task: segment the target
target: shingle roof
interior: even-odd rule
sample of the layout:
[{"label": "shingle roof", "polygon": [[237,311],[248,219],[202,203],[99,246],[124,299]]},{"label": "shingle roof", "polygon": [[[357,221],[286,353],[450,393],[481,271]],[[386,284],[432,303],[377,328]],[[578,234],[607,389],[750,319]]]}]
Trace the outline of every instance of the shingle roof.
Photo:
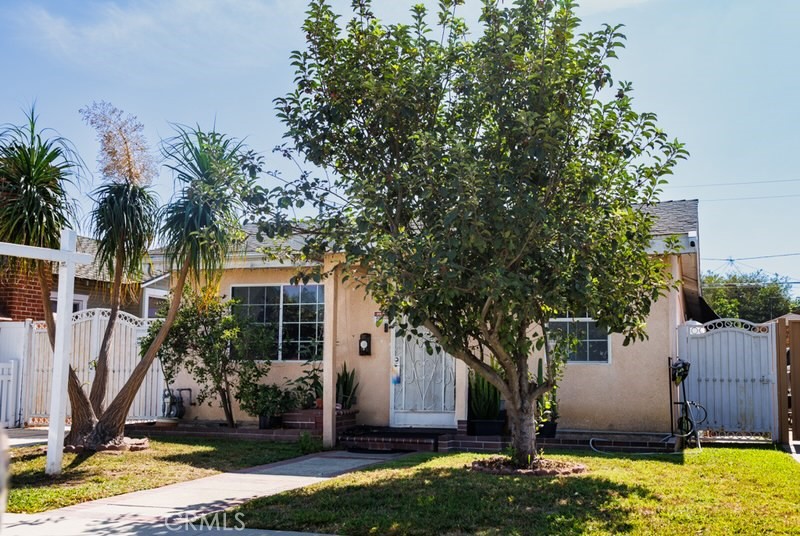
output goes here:
[{"label": "shingle roof", "polygon": [[651,206],[643,207],[642,210],[654,216],[655,220],[653,226],[652,233],[656,236],[662,236],[676,234],[685,234],[698,231],[698,200],[685,200],[665,201]]},{"label": "shingle roof", "polygon": [[245,253],[257,253],[260,249],[278,246],[285,248],[289,248],[295,251],[300,251],[305,242],[305,238],[301,235],[293,235],[284,239],[277,241],[266,236],[262,236],[263,240],[258,241],[257,234],[258,225],[252,224],[244,225],[244,230],[247,236],[245,243]]},{"label": "shingle roof", "polygon": [[[77,252],[91,255],[94,260],[91,264],[76,264],[75,277],[87,280],[105,282],[112,282],[112,279],[107,271],[102,268],[97,259],[97,255],[98,245],[97,241],[89,237],[81,236],[77,236],[76,247]],[[163,275],[163,272],[156,270],[148,270],[145,267],[145,280],[147,280]],[[132,281],[126,277],[123,281],[129,283]],[[52,270],[57,274],[58,268],[57,266]]]},{"label": "shingle roof", "polygon": [[102,270],[97,260],[97,241],[91,238],[82,236],[78,236],[76,246],[77,252],[89,254],[93,257],[94,261],[90,264],[77,264],[75,270],[75,277],[83,279],[108,282],[111,281],[106,271]]}]

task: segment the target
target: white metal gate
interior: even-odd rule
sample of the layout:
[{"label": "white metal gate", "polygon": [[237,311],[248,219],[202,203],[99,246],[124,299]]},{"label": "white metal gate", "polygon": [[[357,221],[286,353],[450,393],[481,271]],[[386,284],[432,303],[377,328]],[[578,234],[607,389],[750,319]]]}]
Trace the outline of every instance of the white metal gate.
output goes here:
[{"label": "white metal gate", "polygon": [[[51,386],[53,371],[53,355],[45,324],[37,321],[34,326],[28,355],[26,359],[24,410],[25,422],[29,424],[44,424],[47,420],[50,404]],[[118,393],[140,359],[140,340],[147,332],[147,321],[121,311],[116,323],[109,354],[109,372],[106,396],[107,404]],[[72,313],[73,344],[70,361],[87,394],[94,376],[94,367],[110,314],[109,309],[90,309]],[[147,375],[128,413],[128,420],[148,420],[159,416],[164,382],[160,364],[156,360]]]},{"label": "white metal gate", "polygon": [[429,354],[422,339],[415,337],[408,338],[395,334],[392,355],[393,363],[392,400],[390,422],[391,426],[455,427],[455,373],[454,358],[439,349]]},{"label": "white metal gate", "polygon": [[754,324],[740,319],[719,319],[704,324],[689,322],[679,327],[678,356],[691,364],[686,383],[686,399],[697,402],[707,409],[707,421],[698,427],[708,436],[758,437],[778,439],[777,382],[775,324]]}]

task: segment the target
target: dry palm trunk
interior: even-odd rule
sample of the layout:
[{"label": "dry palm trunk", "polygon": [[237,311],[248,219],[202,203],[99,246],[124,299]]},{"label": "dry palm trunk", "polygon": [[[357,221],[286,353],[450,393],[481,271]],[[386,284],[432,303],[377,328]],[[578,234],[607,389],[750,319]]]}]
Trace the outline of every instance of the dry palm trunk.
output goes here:
[{"label": "dry palm trunk", "polygon": [[96,415],[101,415],[104,410],[104,402],[106,393],[108,377],[108,355],[110,350],[112,338],[120,307],[123,272],[124,249],[121,242],[117,249],[116,255],[113,286],[111,290],[110,316],[104,334],[100,348],[89,398],[92,408]]},{"label": "dry palm trunk", "polygon": [[158,349],[164,341],[177,315],[183,290],[189,270],[189,263],[187,259],[182,267],[177,281],[173,291],[172,301],[166,317],[156,337],[119,392],[100,417],[93,430],[85,446],[92,450],[101,445],[122,443],[124,435],[124,426],[127,414],[155,358]]}]

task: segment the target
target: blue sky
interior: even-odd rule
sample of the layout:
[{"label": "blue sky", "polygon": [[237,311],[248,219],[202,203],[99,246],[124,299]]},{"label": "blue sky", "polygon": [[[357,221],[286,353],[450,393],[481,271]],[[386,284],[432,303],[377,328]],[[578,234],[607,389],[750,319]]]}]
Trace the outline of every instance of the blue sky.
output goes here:
[{"label": "blue sky", "polygon": [[[97,147],[92,130],[81,122],[77,109],[96,100],[105,100],[140,117],[152,144],[171,134],[170,122],[211,126],[214,122],[221,131],[246,139],[252,147],[269,155],[269,168],[286,168],[269,150],[281,141],[282,127],[273,114],[272,100],[290,90],[292,79],[288,53],[304,46],[301,26],[306,3],[301,0],[189,0],[85,1],[6,0],[0,4],[0,123],[23,121],[23,112],[35,99],[42,124],[53,128],[74,142],[90,169],[94,172]],[[800,150],[800,108],[796,101],[800,63],[800,1],[753,2],[749,0],[584,0],[578,11],[586,28],[597,28],[602,22],[626,24],[627,48],[613,67],[614,78],[633,81],[638,110],[657,112],[662,128],[685,143],[692,156],[678,167],[662,199],[700,198],[701,263],[705,270],[729,271],[725,262],[713,259],[752,257],[800,252],[800,241],[793,225],[800,201],[800,173],[796,170],[795,153]],[[761,269],[800,281],[800,256],[738,261],[735,266],[742,271]],[[409,0],[374,0],[376,13],[387,21],[407,19]],[[170,195],[173,183],[165,172],[156,186],[162,200]],[[480,2],[468,0],[462,12],[469,21],[475,21]],[[98,176],[74,195],[84,199],[99,180]],[[333,1],[343,12],[350,0]]]}]

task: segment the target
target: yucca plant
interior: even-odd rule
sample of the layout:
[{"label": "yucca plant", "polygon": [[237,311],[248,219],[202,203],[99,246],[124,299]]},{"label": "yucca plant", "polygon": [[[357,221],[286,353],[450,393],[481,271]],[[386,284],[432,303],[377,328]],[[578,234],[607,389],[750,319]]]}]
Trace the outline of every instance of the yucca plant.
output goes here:
[{"label": "yucca plant", "polygon": [[348,371],[346,362],[344,363],[341,371],[337,373],[336,392],[336,401],[341,407],[341,409],[351,409],[356,400],[356,396],[359,385],[356,381],[356,371],[352,370]]}]

